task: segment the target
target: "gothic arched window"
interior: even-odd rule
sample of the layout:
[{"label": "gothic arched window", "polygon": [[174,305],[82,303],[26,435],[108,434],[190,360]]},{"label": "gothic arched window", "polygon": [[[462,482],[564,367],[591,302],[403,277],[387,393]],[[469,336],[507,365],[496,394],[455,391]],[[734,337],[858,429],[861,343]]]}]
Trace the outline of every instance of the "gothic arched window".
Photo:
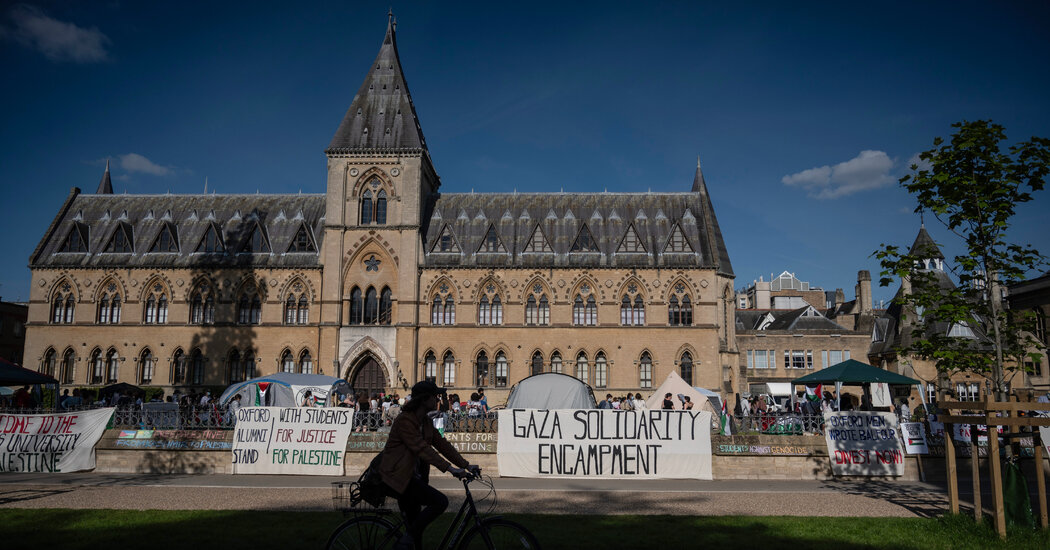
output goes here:
[{"label": "gothic arched window", "polygon": [[425,357],[424,364],[424,380],[436,383],[437,379],[437,369],[436,358],[433,352],[428,352]]},{"label": "gothic arched window", "polygon": [[380,295],[379,308],[379,313],[378,324],[387,325],[391,324],[392,310],[392,293],[389,287],[384,287]]},{"label": "gothic arched window", "polygon": [[644,352],[640,357],[639,366],[639,375],[640,387],[645,388],[652,388],[652,362],[650,354],[648,352]]},{"label": "gothic arched window", "polygon": [[581,352],[577,355],[576,362],[575,376],[582,381],[589,384],[589,369],[588,358],[584,352]]},{"label": "gothic arched window", "polygon": [[373,215],[373,196],[370,190],[366,190],[363,195],[361,200],[360,223],[363,225],[372,223]]},{"label": "gothic arched window", "polygon": [[147,348],[142,353],[140,360],[140,370],[139,383],[143,385],[147,385],[151,384],[155,374],[156,360],[151,351]]},{"label": "gothic arched window", "polygon": [[543,372],[543,358],[539,351],[535,351],[533,355],[531,361],[531,370],[530,374],[534,375],[539,374]]},{"label": "gothic arched window", "polygon": [[303,350],[300,356],[299,363],[299,372],[305,374],[313,374],[313,367],[312,356],[308,350]]},{"label": "gothic arched window", "polygon": [[290,351],[286,349],[283,352],[281,358],[281,372],[288,373],[295,373],[295,363],[292,355]]},{"label": "gothic arched window", "polygon": [[551,354],[551,372],[558,373],[562,373],[563,368],[562,365],[562,358],[559,352],[556,351]]},{"label": "gothic arched window", "polygon": [[360,288],[354,286],[351,292],[350,305],[350,316],[349,325],[359,325],[363,323],[363,316],[364,306],[362,293]]},{"label": "gothic arched window", "polygon": [[369,325],[376,324],[378,313],[378,296],[374,287],[369,287],[366,292],[364,306],[364,324]]},{"label": "gothic arched window", "polygon": [[443,362],[443,387],[451,387],[455,385],[456,376],[455,367],[455,359],[452,352],[447,352],[444,357]]},{"label": "gothic arched window", "polygon": [[686,383],[691,386],[693,385],[693,364],[690,352],[684,352],[680,361],[680,370],[681,376]]},{"label": "gothic arched window", "polygon": [[596,356],[594,370],[594,387],[599,388],[603,388],[607,386],[608,370],[607,361],[604,353],[600,352]]},{"label": "gothic arched window", "polygon": [[475,385],[479,387],[485,387],[488,383],[489,367],[489,363],[487,355],[485,351],[480,351],[477,356],[475,363]]},{"label": "gothic arched window", "polygon": [[496,353],[496,360],[494,382],[495,387],[506,387],[508,382],[508,362],[505,354],[502,350]]}]

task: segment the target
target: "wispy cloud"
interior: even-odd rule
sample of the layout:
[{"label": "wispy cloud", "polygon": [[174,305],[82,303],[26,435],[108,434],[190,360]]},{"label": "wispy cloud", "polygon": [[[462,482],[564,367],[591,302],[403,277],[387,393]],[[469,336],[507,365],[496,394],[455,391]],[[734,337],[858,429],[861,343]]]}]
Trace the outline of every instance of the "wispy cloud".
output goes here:
[{"label": "wispy cloud", "polygon": [[13,27],[0,27],[0,37],[12,40],[24,46],[38,50],[52,61],[66,61],[78,63],[93,63],[108,60],[107,47],[110,43],[110,39],[96,28],[86,28],[52,18],[36,7],[24,5],[15,5],[9,13]]},{"label": "wispy cloud", "polygon": [[153,162],[149,159],[137,153],[127,153],[129,154],[119,155],[120,163],[121,168],[128,172],[134,173],[135,172],[149,174],[159,176],[166,176],[173,173],[173,168],[159,165]]},{"label": "wispy cloud", "polygon": [[826,165],[812,168],[782,177],[782,183],[789,186],[805,189],[810,197],[821,199],[834,199],[865,191],[886,187],[893,184],[895,179],[890,173],[896,163],[883,151],[864,150],[855,158],[833,165]]}]

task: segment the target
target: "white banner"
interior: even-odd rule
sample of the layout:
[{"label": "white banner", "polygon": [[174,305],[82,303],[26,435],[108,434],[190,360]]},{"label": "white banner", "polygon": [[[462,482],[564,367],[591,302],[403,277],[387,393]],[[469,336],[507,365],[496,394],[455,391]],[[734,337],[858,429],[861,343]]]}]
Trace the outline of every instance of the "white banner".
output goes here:
[{"label": "white banner", "polygon": [[562,410],[512,409],[499,411],[498,424],[497,461],[501,476],[528,477],[631,479],[712,479],[711,413],[706,411],[644,410],[623,411],[610,409]]},{"label": "white banner", "polygon": [[0,471],[33,472],[71,472],[95,469],[94,445],[99,441],[113,412],[114,408],[102,408],[84,411],[52,414],[0,414]]},{"label": "white banner", "polygon": [[904,456],[897,433],[898,421],[895,414],[887,412],[855,412],[825,412],[825,436],[834,475],[879,476],[901,476],[904,472]]},{"label": "white banner", "polygon": [[916,455],[923,455],[930,454],[926,440],[924,424],[921,422],[908,422],[900,424],[901,432],[907,454]]},{"label": "white banner", "polygon": [[237,420],[234,431],[233,458],[233,473],[238,474],[277,474],[342,475],[345,450],[352,427],[352,410],[344,408],[320,408],[242,407],[237,412]]}]

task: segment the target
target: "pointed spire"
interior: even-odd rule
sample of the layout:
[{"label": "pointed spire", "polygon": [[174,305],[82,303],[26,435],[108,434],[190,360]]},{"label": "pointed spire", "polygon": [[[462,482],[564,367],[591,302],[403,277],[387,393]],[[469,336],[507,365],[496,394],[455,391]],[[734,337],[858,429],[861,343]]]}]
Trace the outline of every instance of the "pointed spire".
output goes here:
[{"label": "pointed spire", "polygon": [[715,268],[721,273],[732,275],[733,271],[727,249],[720,230],[702,171],[699,155],[691,191],[700,194],[702,211],[698,212],[696,222],[701,232],[701,237],[705,242],[701,243],[701,253],[705,264]]},{"label": "pointed spire", "polygon": [[364,150],[395,151],[427,151],[424,136],[418,121],[400,62],[396,44],[396,21],[391,10],[388,14],[388,24],[383,42],[377,55],[326,151],[330,153],[341,153]]},{"label": "pointed spire", "polygon": [[943,260],[945,259],[938,246],[926,230],[924,224],[922,224],[915,240],[908,254],[920,256],[924,259],[934,259]]},{"label": "pointed spire", "polygon": [[106,168],[95,194],[112,194],[114,193],[111,181],[110,168],[110,163],[108,157],[106,167]]}]

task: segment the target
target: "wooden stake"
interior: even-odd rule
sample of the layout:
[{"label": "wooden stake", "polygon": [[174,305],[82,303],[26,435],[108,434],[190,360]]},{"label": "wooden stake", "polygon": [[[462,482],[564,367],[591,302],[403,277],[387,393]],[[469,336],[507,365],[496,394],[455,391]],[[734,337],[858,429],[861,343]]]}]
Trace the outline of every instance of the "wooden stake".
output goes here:
[{"label": "wooden stake", "polygon": [[[993,515],[997,532],[1001,538],[1006,538],[1006,528],[1001,468],[999,456],[998,431],[997,427],[992,424],[996,419],[990,409],[986,414],[986,424],[988,428],[988,459],[991,471],[991,484],[993,507]],[[989,403],[992,398],[989,393],[988,399]]]},{"label": "wooden stake", "polygon": [[1041,440],[1041,435],[1038,427],[1033,427],[1033,438],[1036,469],[1035,470],[1037,482],[1037,496],[1040,512],[1040,525],[1045,530],[1048,526],[1048,517],[1047,504],[1046,485],[1044,477],[1043,458],[1043,444]]},{"label": "wooden stake", "polygon": [[945,451],[948,491],[950,510],[952,514],[959,514],[959,499],[955,452],[953,438],[953,424],[944,424],[945,428]]},{"label": "wooden stake", "polygon": [[974,520],[980,524],[983,514],[982,497],[980,479],[978,438],[977,425],[970,425],[971,433],[971,443],[970,447],[971,453],[971,466],[974,496],[973,498],[974,508]]}]

